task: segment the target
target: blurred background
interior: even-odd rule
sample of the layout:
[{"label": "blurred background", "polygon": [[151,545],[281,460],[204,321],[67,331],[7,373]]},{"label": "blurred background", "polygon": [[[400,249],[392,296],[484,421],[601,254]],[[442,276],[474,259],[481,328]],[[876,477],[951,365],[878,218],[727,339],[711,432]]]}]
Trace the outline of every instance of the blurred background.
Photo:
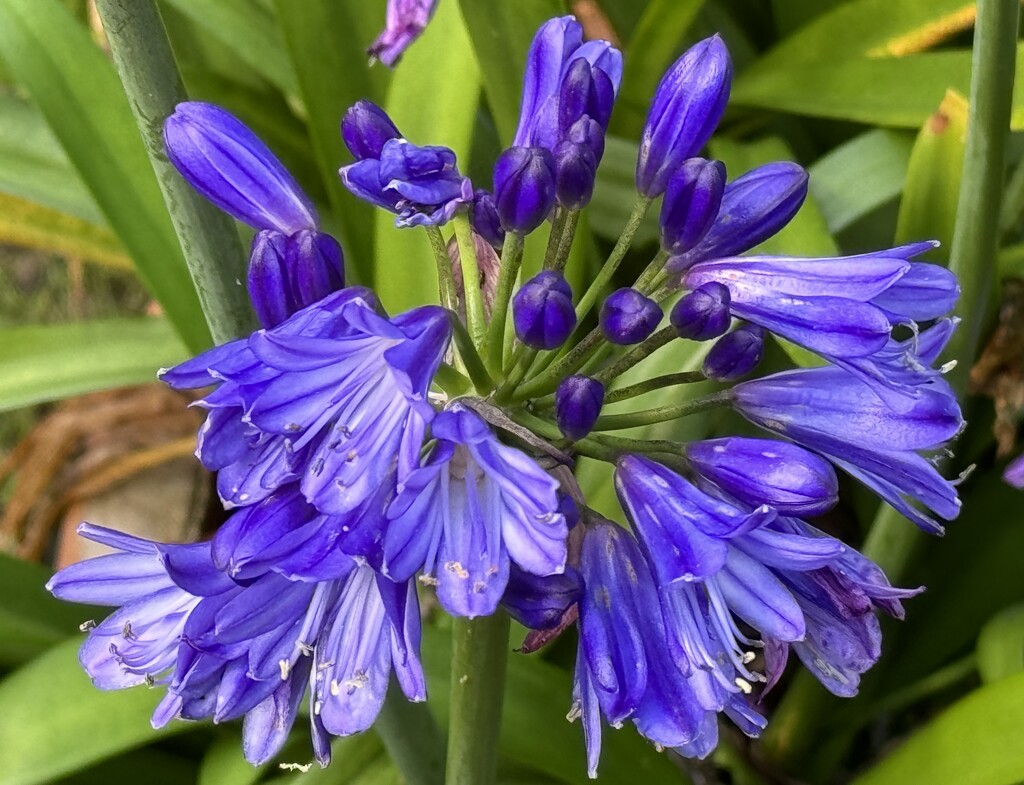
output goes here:
[{"label": "blurred background", "polygon": [[[186,359],[210,341],[174,232],[94,10],[88,0],[0,0],[0,785],[131,782],[242,785],[259,782],[388,785],[402,781],[373,732],[337,742],[332,768],[302,772],[311,756],[301,722],[279,763],[255,770],[241,759],[239,727],[174,723],[155,733],[148,724],[158,691],[98,692],[77,667],[78,625],[105,612],[57,603],[42,588],[54,568],[94,554],[73,533],[82,519],[169,541],[207,536],[223,519],[210,478],[192,457],[199,417],[185,398],[154,382],[156,369]],[[365,96],[385,107],[409,140],[455,148],[464,173],[489,188],[491,164],[515,131],[524,57],[535,28],[548,17],[575,12],[591,37],[610,38],[625,51],[626,70],[593,203],[585,214],[568,272],[575,287],[599,267],[633,207],[636,146],[651,95],[663,71],[690,43],[718,31],[726,40],[737,66],[731,105],[710,150],[735,176],[767,160],[795,160],[810,170],[810,197],[794,223],[763,246],[763,252],[831,256],[931,237],[942,241],[931,260],[948,262],[963,162],[975,3],[950,0],[442,0],[433,23],[394,71],[368,64],[365,49],[383,25],[385,0],[160,0],[159,7],[190,97],[223,104],[258,132],[315,199],[325,226],[344,243],[350,282],[373,284],[392,311],[433,300],[436,288],[431,250],[421,232],[394,230],[391,216],[359,202],[342,188],[335,172],[350,160],[337,131],[343,110]],[[628,728],[607,733],[600,783],[941,783],[1003,785],[1024,781],[1024,496],[999,478],[1008,458],[1015,455],[1024,394],[1024,80],[1018,72],[997,260],[978,260],[997,273],[989,309],[963,317],[983,326],[983,349],[970,374],[969,429],[958,445],[956,466],[976,465],[962,486],[965,510],[942,540],[925,540],[907,523],[895,542],[873,542],[873,553],[902,585],[929,587],[909,603],[907,621],[887,625],[884,656],[855,699],[843,701],[790,674],[765,700],[772,724],[758,743],[727,732],[713,760],[688,762],[648,747]],[[501,747],[501,782],[506,783],[586,783],[581,730],[564,719],[571,702],[572,640],[560,640],[540,654],[512,656]],[[840,507],[819,525],[857,545],[881,512],[872,496],[848,482]],[[433,709],[444,719],[448,652],[445,618],[429,608],[424,649]],[[584,463],[580,475],[595,508],[620,517],[605,469]],[[654,251],[657,228],[653,211],[622,277],[641,269]],[[658,353],[659,374],[698,366],[684,346]],[[672,438],[701,438],[723,427],[716,414],[676,429]],[[778,368],[809,362],[798,349],[777,344],[767,360]],[[526,258],[538,267],[546,239],[542,230],[530,238]]]}]

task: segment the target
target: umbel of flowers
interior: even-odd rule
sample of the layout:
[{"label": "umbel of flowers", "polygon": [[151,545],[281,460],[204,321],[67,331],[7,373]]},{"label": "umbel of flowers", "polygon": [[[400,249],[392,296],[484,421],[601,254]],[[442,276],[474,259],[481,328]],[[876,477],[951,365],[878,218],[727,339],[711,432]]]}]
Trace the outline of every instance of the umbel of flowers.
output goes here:
[{"label": "umbel of flowers", "polygon": [[[244,718],[244,755],[257,764],[277,753],[306,701],[315,757],[327,765],[331,738],[367,730],[380,711],[390,680],[413,702],[428,696],[420,658],[420,594],[431,591],[448,614],[470,618],[506,613],[549,637],[575,624],[579,642],[570,715],[581,719],[592,776],[598,768],[602,727],[631,723],[651,742],[688,756],[705,757],[716,747],[720,714],[754,737],[767,725],[757,697],[780,677],[790,651],[833,693],[850,697],[881,651],[878,611],[901,618],[908,591],[892,587],[874,563],[809,522],[838,502],[837,466],[930,533],[958,514],[957,493],[931,460],[963,427],[959,405],[936,364],[955,326],[956,281],[945,269],[915,260],[933,245],[926,242],[855,256],[826,259],[743,255],[788,223],[805,199],[807,175],[793,163],[773,163],[729,179],[722,163],[699,157],[726,106],[732,70],[728,51],[717,35],[695,45],[668,70],[654,95],[636,163],[637,207],[608,260],[583,293],[573,293],[563,274],[579,212],[589,201],[622,71],[621,54],[607,41],[584,41],[580,24],[566,16],[542,25],[528,54],[519,130],[495,163],[493,183],[471,184],[450,149],[409,141],[379,107],[360,101],[342,119],[341,135],[356,160],[339,173],[351,193],[395,214],[398,227],[422,227],[436,251],[439,301],[389,316],[371,289],[345,285],[340,245],[321,230],[312,203],[265,145],[227,111],[201,103],[182,103],[165,124],[168,156],[198,191],[255,230],[247,287],[264,328],[160,373],[176,389],[207,389],[196,456],[217,475],[219,495],[232,515],[210,542],[158,544],[85,523],[80,533],[117,551],[63,570],[50,581],[51,592],[67,600],[115,606],[114,613],[87,634],[80,662],[102,690],[157,683],[166,693],[152,720]],[[713,407],[731,408],[765,432],[760,438],[729,436],[690,443],[623,439],[614,430],[683,417]],[[595,514],[568,471],[577,455],[609,461],[628,530]],[[710,344],[702,370],[621,386],[620,374],[674,340]],[[610,286],[642,217],[660,199],[660,251],[630,288]],[[818,354],[821,366],[753,376],[771,335]],[[650,410],[636,402],[643,392],[706,379],[723,383],[708,396]],[[520,281],[525,236],[549,221],[553,227],[541,273]]]}]

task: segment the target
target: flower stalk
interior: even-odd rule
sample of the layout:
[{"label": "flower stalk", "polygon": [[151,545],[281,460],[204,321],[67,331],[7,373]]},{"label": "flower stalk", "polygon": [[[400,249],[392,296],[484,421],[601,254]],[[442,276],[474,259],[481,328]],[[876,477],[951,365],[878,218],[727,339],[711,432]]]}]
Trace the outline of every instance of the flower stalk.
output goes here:
[{"label": "flower stalk", "polygon": [[508,309],[516,279],[522,262],[524,243],[523,237],[513,232],[507,232],[503,243],[499,275],[494,300],[490,325],[487,337],[487,357],[491,370],[497,373],[501,371],[506,344],[505,335]]},{"label": "flower stalk", "polygon": [[465,303],[467,326],[475,347],[483,347],[487,329],[486,319],[480,285],[480,275],[473,234],[467,215],[457,215],[453,220],[460,256],[463,284],[463,299]]}]

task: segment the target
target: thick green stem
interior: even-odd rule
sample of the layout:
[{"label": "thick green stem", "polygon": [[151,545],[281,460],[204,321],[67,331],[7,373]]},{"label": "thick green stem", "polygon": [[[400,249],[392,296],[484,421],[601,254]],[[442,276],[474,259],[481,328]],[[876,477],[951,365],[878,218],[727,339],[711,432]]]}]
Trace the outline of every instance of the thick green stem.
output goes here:
[{"label": "thick green stem", "polygon": [[457,311],[457,292],[452,269],[452,263],[447,251],[447,247],[440,229],[434,225],[425,227],[435,259],[437,268],[439,301],[442,306],[453,311]]},{"label": "thick green stem", "polygon": [[459,357],[478,393],[482,395],[488,394],[494,387],[494,383],[468,332],[459,320],[457,315],[453,313],[450,318],[453,329],[453,336]]},{"label": "thick green stem", "polygon": [[554,261],[551,269],[558,271],[562,271],[566,266],[572,247],[581,213],[578,209],[568,212],[568,214],[559,241]]},{"label": "thick green stem", "polygon": [[[220,344],[251,332],[256,324],[244,282],[246,278],[246,258],[233,220],[196,193],[185,181],[170,162],[165,151],[162,129],[164,121],[187,96],[154,0],[97,0],[96,7],[104,26],[114,60],[163,195],[214,342]],[[193,351],[205,348],[193,345]]]},{"label": "thick green stem", "polygon": [[492,371],[500,375],[505,345],[505,333],[508,310],[513,288],[520,269],[523,256],[524,240],[522,236],[508,232],[503,243],[499,274],[492,310],[491,321],[487,337],[486,357]]},{"label": "thick green stem", "polygon": [[609,284],[631,245],[632,240],[640,226],[652,201],[649,197],[638,196],[632,212],[624,229],[607,260],[577,305],[576,309],[577,321],[581,322],[596,302],[605,288]]},{"label": "thick green stem", "polygon": [[[962,397],[976,353],[992,294],[1004,169],[1004,153],[1008,135],[1015,66],[1019,0],[979,0],[975,32],[965,159],[951,253],[951,269],[958,275],[962,292],[959,311],[963,321],[953,337],[947,354],[958,363],[947,379]],[[794,772],[809,767],[808,759],[819,744],[828,717],[835,707],[835,701],[808,673],[799,673],[777,709],[762,743],[766,754],[784,770]],[[898,584],[925,538],[912,524],[888,506],[882,506],[865,541],[864,553],[882,566],[893,583]]]},{"label": "thick green stem", "polygon": [[386,699],[374,725],[374,730],[380,738],[406,785],[442,785],[445,776],[444,737],[426,703],[413,703],[406,700],[396,681],[392,679]]},{"label": "thick green stem", "polygon": [[629,351],[613,364],[594,375],[597,380],[606,384],[631,368],[673,340],[677,338],[678,334],[673,326],[669,325],[655,333]]},{"label": "thick green stem", "polygon": [[607,394],[603,405],[607,405],[651,392],[665,387],[706,381],[707,378],[702,371],[692,371],[659,376],[625,387],[613,391]]},{"label": "thick green stem", "polygon": [[561,239],[569,213],[565,208],[558,206],[555,211],[554,217],[551,223],[551,228],[544,257],[543,268],[549,270],[555,269],[554,265]]},{"label": "thick green stem", "polygon": [[599,416],[592,430],[599,431],[618,430],[674,420],[713,408],[730,404],[730,398],[726,392],[716,393],[681,404],[653,408],[636,412]]},{"label": "thick green stem", "polygon": [[459,250],[463,284],[463,300],[465,304],[467,326],[474,343],[478,348],[482,348],[485,342],[487,326],[480,283],[480,275],[473,235],[468,216],[459,214],[453,220]]},{"label": "thick green stem", "polygon": [[572,348],[566,355],[516,391],[516,399],[524,400],[532,396],[544,394],[557,386],[560,381],[580,368],[598,347],[602,339],[601,329],[595,328],[581,341]]},{"label": "thick green stem", "polygon": [[499,609],[494,615],[475,619],[455,618],[453,622],[453,645],[451,671],[451,692],[447,760],[446,785],[492,785],[496,777],[499,738],[509,642],[509,617]]},{"label": "thick green stem", "polygon": [[669,253],[661,249],[638,278],[632,287],[647,295],[647,289],[649,286],[653,290],[655,282],[657,282],[669,257]]}]

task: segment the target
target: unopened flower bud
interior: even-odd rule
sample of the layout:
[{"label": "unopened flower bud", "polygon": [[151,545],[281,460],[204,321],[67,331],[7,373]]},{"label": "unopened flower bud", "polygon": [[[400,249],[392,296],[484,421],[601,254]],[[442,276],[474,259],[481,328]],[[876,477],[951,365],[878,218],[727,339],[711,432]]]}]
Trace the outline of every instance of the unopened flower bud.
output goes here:
[{"label": "unopened flower bud", "polygon": [[741,377],[752,371],[761,361],[764,351],[764,331],[760,326],[746,324],[719,339],[713,346],[705,358],[702,371],[707,378],[722,381],[730,381]]},{"label": "unopened flower bud", "polygon": [[287,236],[304,229],[317,229],[317,214],[310,200],[277,158],[257,136],[236,117],[220,107],[201,102],[182,102],[164,124],[165,144],[169,160],[198,192],[235,218],[259,229],[273,229]]},{"label": "unopened flower bud", "polygon": [[500,248],[504,241],[505,232],[501,225],[493,195],[484,189],[476,189],[474,195],[470,213],[471,221],[474,231],[482,237],[494,248]]},{"label": "unopened flower bud", "polygon": [[707,233],[717,217],[725,185],[725,167],[721,162],[695,158],[685,161],[669,182],[663,201],[660,217],[660,236],[662,248],[672,254],[681,254],[693,248]]},{"label": "unopened flower bud", "polygon": [[656,91],[641,139],[636,174],[636,185],[641,194],[652,199],[664,193],[670,178],[683,161],[692,157],[704,147],[724,112],[731,84],[732,66],[728,50],[720,37],[715,35],[696,44],[681,56],[663,77]]},{"label": "unopened flower bud", "polygon": [[296,308],[300,309],[317,302],[331,293],[344,287],[344,277],[343,256],[341,247],[333,237],[324,233],[305,230],[288,238],[286,249],[287,269],[292,285],[292,291]]},{"label": "unopened flower bud", "polygon": [[612,344],[629,345],[641,342],[652,334],[663,316],[662,310],[658,304],[635,289],[631,288],[622,288],[612,293],[603,303],[600,314],[600,326],[603,334]]},{"label": "unopened flower bud", "polygon": [[691,443],[686,448],[685,455],[693,469],[704,479],[736,499],[755,508],[766,503],[785,515],[796,516],[820,515],[833,507],[838,499],[838,483],[835,472],[828,461],[796,445],[776,440],[740,437],[727,437]]},{"label": "unopened flower bud", "polygon": [[392,139],[400,138],[401,134],[386,112],[374,103],[365,99],[357,102],[346,111],[341,123],[342,138],[346,146],[356,159],[379,159],[386,142]]},{"label": "unopened flower bud", "polygon": [[576,325],[576,319],[570,286],[560,273],[548,270],[541,272],[523,284],[513,299],[513,318],[516,335],[522,343],[532,348],[549,350],[558,347],[569,337]]},{"label": "unopened flower bud", "polygon": [[602,383],[592,378],[581,375],[574,375],[562,380],[555,393],[555,409],[556,421],[560,431],[569,439],[576,440],[583,438],[591,431],[600,413],[604,401],[605,389]]},{"label": "unopened flower bud", "polygon": [[554,207],[556,195],[556,182],[555,163],[551,153],[545,149],[537,147],[512,147],[503,152],[496,162],[494,172],[494,190],[497,212],[503,229],[522,235],[528,234],[541,225]]},{"label": "unopened flower bud", "polygon": [[556,196],[558,204],[570,210],[581,210],[591,201],[596,174],[597,161],[593,151],[585,145],[567,141],[560,144],[555,150],[556,182]]},{"label": "unopened flower bud", "polygon": [[287,238],[279,232],[272,230],[263,230],[254,237],[248,270],[248,288],[250,299],[262,326],[269,329],[275,327],[289,317],[294,311],[294,304],[290,295],[286,270]]},{"label": "unopened flower bud", "polygon": [[697,341],[704,341],[719,337],[727,331],[731,320],[729,308],[731,298],[729,290],[725,285],[715,282],[709,282],[686,294],[678,301],[671,311],[670,320],[680,337]]}]

